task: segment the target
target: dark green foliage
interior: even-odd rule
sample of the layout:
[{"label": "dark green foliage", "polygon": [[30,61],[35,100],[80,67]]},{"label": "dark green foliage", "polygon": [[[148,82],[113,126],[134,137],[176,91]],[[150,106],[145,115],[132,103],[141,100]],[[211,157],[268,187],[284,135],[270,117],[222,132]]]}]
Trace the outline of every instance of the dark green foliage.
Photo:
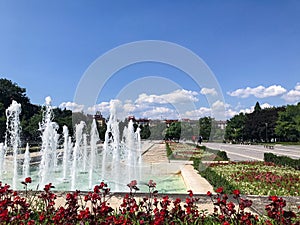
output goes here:
[{"label": "dark green foliage", "polygon": [[54,120],[53,121],[57,123],[59,126],[58,134],[62,134],[63,130],[63,126],[65,125],[67,126],[69,131],[69,135],[71,136],[73,135],[72,118],[72,111],[64,109],[63,110],[59,108],[54,108],[56,109],[53,109],[54,116]]},{"label": "dark green foliage", "polygon": [[300,103],[296,104],[298,105],[289,105],[287,106],[285,111],[283,111],[279,112],[279,117],[277,121],[275,131],[276,135],[278,135],[281,141],[291,141],[293,142],[300,141]]},{"label": "dark green foliage", "polygon": [[198,170],[200,175],[206,179],[207,179],[210,184],[215,187],[223,187],[224,191],[227,192],[232,193],[233,190],[238,189],[220,175],[219,175],[215,172],[208,166],[204,164],[196,159],[194,159],[194,161],[193,165],[196,170]]},{"label": "dark green foliage", "polygon": [[229,161],[229,159],[226,152],[224,151],[218,151],[217,154],[217,156],[221,158],[225,161]]},{"label": "dark green foliage", "polygon": [[256,102],[254,109],[255,112],[260,112],[262,110],[260,105],[259,102]]},{"label": "dark green foliage", "polygon": [[140,125],[140,129],[141,129],[140,133],[141,139],[147,139],[151,136],[151,132],[148,124],[144,125]]},{"label": "dark green foliage", "polygon": [[212,118],[210,117],[204,117],[199,119],[199,133],[203,138],[203,140],[209,140],[211,132],[212,126]]},{"label": "dark green foliage", "polygon": [[229,161],[229,159],[226,152],[224,151],[217,150],[208,148],[205,146],[196,146],[196,148],[199,148],[204,150],[205,151],[215,154],[215,155],[219,157],[215,160],[219,161],[217,160],[222,161]]},{"label": "dark green foliage", "polygon": [[225,137],[225,139],[226,139],[234,143],[239,142],[243,142],[245,138],[245,126],[246,116],[244,113],[240,113],[240,114],[234,116],[229,120],[227,122]]},{"label": "dark green foliage", "polygon": [[298,170],[300,170],[300,159],[293,159],[287,156],[278,156],[271,153],[264,153],[264,161],[267,162],[271,162],[276,164],[277,165],[288,166]]},{"label": "dark green foliage", "polygon": [[179,140],[181,135],[181,122],[175,122],[171,123],[169,127],[168,127],[166,131],[165,138],[167,140]]},{"label": "dark green foliage", "polygon": [[278,118],[278,114],[279,112],[285,110],[283,109],[285,108],[281,107],[274,108],[269,108],[263,109],[259,111],[255,111],[252,113],[246,115],[245,128],[244,130],[246,138],[250,141],[261,142],[261,141],[268,142],[271,140],[276,138],[275,131],[276,122]]},{"label": "dark green foliage", "polygon": [[278,140],[279,134],[276,130],[278,125],[279,114],[285,111],[285,107],[275,107],[262,109],[257,101],[254,111],[251,113],[249,113],[236,115],[229,120],[227,122],[226,132],[225,136],[226,140],[228,140],[234,143],[255,142],[268,142]]},{"label": "dark green foliage", "polygon": [[0,81],[0,142],[3,142],[5,137],[6,127],[6,117],[5,110],[9,107],[13,100],[21,104],[21,111],[22,109],[20,116],[21,125],[25,130],[26,131],[22,133],[21,139],[23,142],[31,139],[30,134],[31,133],[25,132],[29,130],[26,128],[29,124],[30,119],[37,113],[39,113],[41,107],[30,103],[29,99],[26,95],[26,89],[20,87],[15,83],[7,79],[1,78]]},{"label": "dark green foliage", "polygon": [[170,160],[172,157],[172,155],[173,153],[168,143],[166,143],[166,146],[167,156]]}]

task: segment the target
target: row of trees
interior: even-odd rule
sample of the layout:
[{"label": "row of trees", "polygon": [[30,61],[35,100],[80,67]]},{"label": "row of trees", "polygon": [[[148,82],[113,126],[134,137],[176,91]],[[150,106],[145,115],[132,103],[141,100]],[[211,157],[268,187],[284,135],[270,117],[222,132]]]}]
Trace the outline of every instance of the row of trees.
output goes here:
[{"label": "row of trees", "polygon": [[[225,134],[225,139],[234,142],[252,142],[289,141],[293,142],[300,141],[300,103],[297,105],[292,105],[262,109],[257,101],[253,113],[241,113],[232,117],[227,123]],[[43,106],[31,104],[29,99],[26,95],[26,89],[21,87],[9,80],[1,78],[0,81],[0,142],[4,141],[6,129],[6,118],[5,111],[14,99],[22,105],[22,112],[20,116],[22,131],[22,143],[30,142],[32,145],[40,142],[39,122],[42,120]],[[175,122],[166,127],[166,124],[161,121],[151,121],[152,125],[147,124],[138,126],[141,128],[141,138],[144,139],[184,139],[191,139],[191,137],[200,135],[205,140],[222,140],[224,137],[224,130],[220,129],[214,119],[210,117],[204,117],[196,121],[187,121]],[[82,113],[73,113],[69,110],[56,108],[54,110],[54,121],[58,123],[59,127],[58,131],[61,135],[63,125],[68,126],[70,134],[72,137],[74,124],[84,121],[88,131],[91,124],[93,117],[92,115],[86,115]],[[99,135],[101,140],[105,139],[106,125],[102,126],[98,126]],[[120,132],[128,124],[128,119],[120,123]],[[134,124],[136,130],[138,125]]]},{"label": "row of trees", "polygon": [[195,123],[173,122],[164,132],[166,139],[190,139],[191,137],[200,135],[205,140],[224,140],[237,143],[252,142],[273,142],[277,141],[286,142],[300,142],[300,102],[296,105],[290,105],[278,107],[274,107],[262,109],[259,103],[257,102],[252,113],[241,113],[232,117],[232,118],[227,121],[226,129],[221,129],[218,125],[218,121],[210,117],[205,117],[201,118]]},{"label": "row of trees", "polygon": [[295,142],[300,141],[300,102],[296,105],[288,105],[284,107],[275,107],[262,109],[257,101],[254,111],[251,113],[241,113],[233,117],[227,121],[226,133],[225,134],[225,139],[235,142],[270,142],[274,141]]},{"label": "row of trees", "polygon": [[[24,143],[29,142],[33,145],[40,141],[39,122],[43,121],[42,120],[43,106],[36,105],[31,103],[29,99],[26,95],[26,89],[20,87],[15,83],[7,79],[1,78],[0,81],[0,142],[4,142],[6,130],[6,110],[14,100],[21,104],[20,124],[22,129],[21,136],[21,143],[26,144]],[[62,129],[63,125],[67,125],[70,131],[71,135],[73,134],[72,123],[72,112],[69,110],[63,110],[59,108],[54,108],[54,121],[58,123],[59,127],[58,133],[62,133]]]},{"label": "row of trees", "polygon": [[[20,123],[22,129],[21,136],[21,142],[23,145],[28,142],[32,145],[38,145],[41,141],[41,133],[39,130],[39,124],[42,120],[43,112],[43,106],[36,105],[31,103],[29,99],[26,95],[26,89],[20,87],[15,83],[7,79],[0,78],[0,142],[4,142],[5,138],[6,128],[6,114],[5,112],[12,102],[14,100],[21,104],[22,109],[20,116]],[[64,124],[68,127],[70,136],[74,136],[74,125],[79,123],[80,121],[84,121],[86,124],[86,130],[89,131],[93,119],[93,115],[87,115],[81,112],[72,113],[72,111],[58,108],[53,108],[53,121],[59,125],[58,133],[62,134]],[[145,139],[150,137],[151,132],[150,131],[149,125],[140,125],[140,130],[141,138]],[[105,133],[107,128],[105,123],[101,127],[97,123],[100,141],[105,139]],[[128,120],[119,123],[121,131],[128,124]],[[135,131],[138,126],[137,124],[134,125]]]}]

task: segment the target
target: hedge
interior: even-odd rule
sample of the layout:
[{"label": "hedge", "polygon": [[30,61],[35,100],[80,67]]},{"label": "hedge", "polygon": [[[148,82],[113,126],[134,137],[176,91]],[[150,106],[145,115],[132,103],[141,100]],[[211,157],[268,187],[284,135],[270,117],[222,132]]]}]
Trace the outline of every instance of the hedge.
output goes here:
[{"label": "hedge", "polygon": [[267,162],[271,162],[276,164],[277,165],[288,166],[298,170],[300,170],[300,159],[293,159],[287,156],[278,156],[272,153],[264,153],[264,161]]}]

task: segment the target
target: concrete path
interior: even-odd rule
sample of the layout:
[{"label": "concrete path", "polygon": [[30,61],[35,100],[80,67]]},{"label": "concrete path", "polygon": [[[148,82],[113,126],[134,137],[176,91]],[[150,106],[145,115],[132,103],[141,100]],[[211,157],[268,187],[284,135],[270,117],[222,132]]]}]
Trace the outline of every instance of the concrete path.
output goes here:
[{"label": "concrete path", "polygon": [[[187,162],[173,160],[170,162],[167,157],[166,152],[166,148],[165,143],[155,143],[143,156],[143,162],[149,164],[155,163],[160,164],[164,164],[167,169],[168,167],[168,171],[180,171],[180,173],[186,186],[187,190],[191,190],[196,194],[206,194],[207,192],[208,191],[213,192],[213,188],[207,180],[200,176],[190,163],[192,162],[188,161],[185,161]],[[163,170],[160,171],[163,172]]]},{"label": "concrete path", "polygon": [[185,165],[181,170],[181,174],[188,190],[192,190],[194,194],[206,194],[209,190],[211,193],[215,193],[214,192],[212,185],[204,178],[194,169],[192,165]]},{"label": "concrete path", "polygon": [[143,159],[142,157],[144,163],[150,163],[148,164],[155,163],[168,163],[169,161],[167,157],[166,151],[166,147],[165,143],[156,143],[150,147],[143,155]]}]

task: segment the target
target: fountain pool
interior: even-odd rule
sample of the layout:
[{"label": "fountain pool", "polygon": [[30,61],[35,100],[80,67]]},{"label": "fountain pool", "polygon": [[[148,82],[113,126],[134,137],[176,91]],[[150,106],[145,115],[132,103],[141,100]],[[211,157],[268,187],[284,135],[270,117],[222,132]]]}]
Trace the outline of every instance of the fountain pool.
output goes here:
[{"label": "fountain pool", "polygon": [[[25,154],[19,154],[19,141],[18,136],[11,139],[5,143],[10,143],[10,146],[1,144],[0,147],[0,176],[0,180],[4,183],[13,184],[13,189],[17,190],[21,190],[25,187],[21,183],[25,177],[30,176],[33,182],[28,188],[42,190],[45,184],[52,183],[56,190],[63,191],[72,191],[77,190],[86,191],[90,190],[96,185],[103,181],[107,183],[113,192],[128,192],[127,184],[132,180],[137,180],[140,191],[147,192],[148,188],[145,184],[150,180],[154,180],[157,184],[157,190],[161,193],[186,193],[186,188],[180,174],[176,174],[174,169],[169,169],[170,165],[166,164],[148,164],[142,160],[142,155],[145,150],[145,146],[140,137],[140,129],[134,130],[133,122],[129,121],[128,125],[124,129],[122,138],[120,135],[117,115],[115,103],[111,102],[110,118],[107,124],[106,138],[103,144],[99,144],[99,137],[95,119],[92,123],[89,130],[84,122],[75,125],[75,142],[72,143],[67,127],[63,126],[63,135],[59,136],[58,131],[58,125],[52,121],[53,115],[51,104],[51,98],[47,97],[43,119],[40,124],[40,129],[42,140],[40,152],[29,153],[29,146],[26,147]],[[8,127],[9,134],[19,134],[20,130],[17,125],[19,125],[18,117],[20,109],[16,102],[13,102],[9,113],[14,115],[7,124],[17,124],[16,126]],[[58,143],[60,137],[63,141],[63,145],[59,146]],[[16,112],[12,112],[15,108]],[[13,153],[8,155],[8,152]]]}]

